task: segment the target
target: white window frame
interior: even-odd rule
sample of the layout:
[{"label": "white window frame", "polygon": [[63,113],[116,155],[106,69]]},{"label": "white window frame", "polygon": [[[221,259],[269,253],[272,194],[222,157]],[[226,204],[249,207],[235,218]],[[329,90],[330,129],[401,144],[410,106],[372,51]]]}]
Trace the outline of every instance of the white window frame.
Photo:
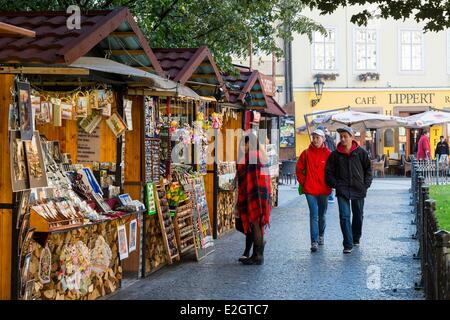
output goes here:
[{"label": "white window frame", "polygon": [[[358,74],[370,72],[379,73],[381,69],[380,66],[380,33],[378,29],[379,28],[371,27],[360,27],[354,26],[353,29],[352,35],[353,39],[352,48],[353,55],[352,53],[353,63],[353,74]],[[371,30],[375,31],[376,35],[376,68],[374,69],[360,69],[362,70],[357,69],[357,65],[356,42],[356,34],[357,30]],[[366,43],[366,50],[367,48],[367,41]]]},{"label": "white window frame", "polygon": [[450,76],[450,29],[447,29],[446,32],[446,58],[447,70],[447,74],[449,74]]},{"label": "white window frame", "polygon": [[333,26],[324,26],[325,29],[334,31],[335,35],[335,42],[334,40],[335,45],[334,49],[335,59],[335,68],[333,69],[316,69],[315,66],[315,59],[314,50],[315,46],[314,39],[314,33],[313,36],[313,40],[311,43],[311,72],[314,73],[334,73],[339,71],[338,43],[339,43],[337,28]]},{"label": "white window frame", "polygon": [[[399,74],[424,74],[425,72],[425,44],[424,46],[425,39],[424,34],[422,29],[418,28],[400,28],[397,35],[398,39],[397,38],[398,46],[398,68]],[[421,50],[422,50],[421,65],[422,68],[418,70],[402,70],[402,45],[401,41],[402,32],[404,32],[405,31],[410,31],[408,32],[418,31],[422,33],[422,37]],[[412,55],[411,58],[412,60]]]}]

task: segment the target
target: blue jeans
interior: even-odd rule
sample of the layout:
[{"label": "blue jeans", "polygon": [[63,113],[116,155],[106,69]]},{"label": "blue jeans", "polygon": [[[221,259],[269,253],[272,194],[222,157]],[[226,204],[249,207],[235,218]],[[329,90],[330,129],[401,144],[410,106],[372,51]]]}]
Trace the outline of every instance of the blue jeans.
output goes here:
[{"label": "blue jeans", "polygon": [[[340,225],[343,236],[343,244],[344,248],[353,248],[353,242],[359,242],[362,233],[363,215],[364,199],[354,199],[350,200],[344,197],[338,196],[339,215],[340,219]],[[352,213],[353,214],[352,221],[351,218]]]},{"label": "blue jeans", "polygon": [[311,243],[318,242],[318,237],[324,235],[326,224],[325,214],[326,214],[328,202],[328,195],[323,195],[317,196],[306,194],[306,197],[310,213],[310,229]]}]

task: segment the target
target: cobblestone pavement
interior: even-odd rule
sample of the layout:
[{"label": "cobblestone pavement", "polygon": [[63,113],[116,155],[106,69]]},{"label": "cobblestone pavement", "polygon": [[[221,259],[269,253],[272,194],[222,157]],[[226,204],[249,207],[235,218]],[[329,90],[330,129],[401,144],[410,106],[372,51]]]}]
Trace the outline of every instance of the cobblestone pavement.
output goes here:
[{"label": "cobblestone pavement", "polygon": [[416,228],[411,224],[412,216],[409,204],[410,179],[376,179],[368,193],[365,206],[365,216],[361,244],[350,256],[342,253],[342,236],[339,225],[337,203],[330,204],[327,215],[327,227],[325,235],[325,245],[316,253],[310,253],[309,234],[309,217],[305,197],[299,197],[294,186],[281,186],[279,207],[272,210],[271,225],[266,234],[265,264],[261,266],[244,266],[236,261],[243,251],[244,235],[234,231],[217,240],[215,252],[200,262],[186,261],[166,268],[121,290],[108,299],[314,299],[423,299],[422,291],[414,291],[414,283],[418,281],[420,266],[418,261],[413,259],[413,254],[417,252],[418,243],[410,238]]}]

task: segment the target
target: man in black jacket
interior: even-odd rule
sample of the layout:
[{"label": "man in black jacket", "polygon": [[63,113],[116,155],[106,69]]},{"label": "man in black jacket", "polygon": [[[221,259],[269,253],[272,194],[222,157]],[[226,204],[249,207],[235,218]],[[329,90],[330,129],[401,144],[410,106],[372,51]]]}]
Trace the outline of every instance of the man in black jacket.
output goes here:
[{"label": "man in black jacket", "polygon": [[449,146],[447,142],[445,141],[444,136],[440,136],[440,141],[437,145],[435,151],[435,155],[436,159],[440,160],[441,156],[448,156],[449,154]]},{"label": "man in black jacket", "polygon": [[[344,253],[351,253],[354,245],[358,246],[362,232],[364,200],[368,189],[372,182],[372,173],[371,162],[367,152],[359,146],[357,142],[353,140],[353,130],[349,127],[344,127],[337,130],[340,135],[340,142],[335,151],[333,151],[327,161],[325,178],[328,185],[336,190],[336,195],[338,200],[341,230],[343,234],[343,239]],[[350,219],[353,213],[352,222]]]}]

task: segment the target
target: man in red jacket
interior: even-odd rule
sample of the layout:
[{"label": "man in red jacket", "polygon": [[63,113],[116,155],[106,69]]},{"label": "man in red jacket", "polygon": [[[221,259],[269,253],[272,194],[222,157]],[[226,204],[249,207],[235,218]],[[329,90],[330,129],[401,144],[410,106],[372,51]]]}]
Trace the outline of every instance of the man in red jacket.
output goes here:
[{"label": "man in red jacket", "polygon": [[429,160],[431,157],[431,150],[430,146],[429,135],[430,135],[428,131],[424,130],[422,135],[419,140],[418,144],[417,159],[420,160]]},{"label": "man in red jacket", "polygon": [[319,245],[324,245],[324,235],[326,224],[325,215],[327,210],[328,198],[331,192],[331,188],[325,183],[325,169],[328,158],[331,152],[325,144],[325,134],[322,130],[318,129],[312,133],[312,141],[308,149],[302,153],[297,163],[296,170],[297,180],[302,186],[307,200],[310,213],[310,225],[311,247],[311,252],[316,252]]}]

